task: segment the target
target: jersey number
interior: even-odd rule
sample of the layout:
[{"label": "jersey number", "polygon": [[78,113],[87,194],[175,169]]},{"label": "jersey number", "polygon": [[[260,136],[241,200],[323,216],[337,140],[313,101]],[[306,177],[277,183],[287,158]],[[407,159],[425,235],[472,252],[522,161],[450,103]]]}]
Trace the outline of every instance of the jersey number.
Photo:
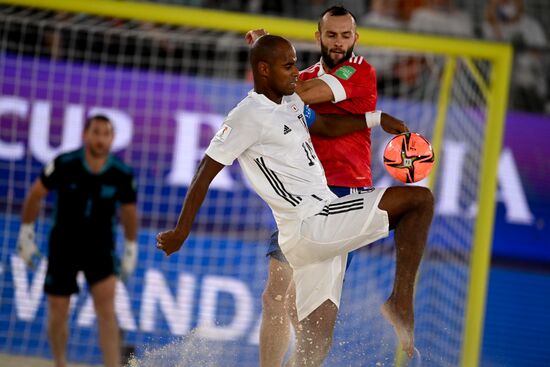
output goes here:
[{"label": "jersey number", "polygon": [[303,143],[302,146],[306,154],[306,156],[309,162],[308,164],[309,166],[313,166],[315,163],[316,157],[314,153],[314,151],[310,144],[307,141]]}]

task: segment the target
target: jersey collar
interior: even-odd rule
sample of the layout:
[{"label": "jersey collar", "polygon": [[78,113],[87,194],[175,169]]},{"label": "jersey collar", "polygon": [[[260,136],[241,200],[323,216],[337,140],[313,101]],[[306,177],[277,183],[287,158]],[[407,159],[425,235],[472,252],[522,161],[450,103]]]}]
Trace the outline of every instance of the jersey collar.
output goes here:
[{"label": "jersey collar", "polygon": [[[319,65],[319,69],[317,75],[317,77],[319,77],[327,73],[325,72],[322,61],[322,57],[321,57],[318,63]],[[352,54],[350,58],[356,56],[354,52],[352,52]]]},{"label": "jersey collar", "polygon": [[248,92],[248,96],[254,99],[260,103],[266,105],[275,106],[279,105],[268,98],[263,94],[260,94],[256,92],[253,90],[252,90]]},{"label": "jersey collar", "polygon": [[81,161],[86,171],[92,175],[97,176],[101,175],[102,174],[108,170],[111,166],[113,162],[112,161],[112,156],[110,153],[107,160],[99,172],[93,172],[89,166],[86,160],[85,155],[84,148],[80,148]]},{"label": "jersey collar", "polygon": [[248,96],[254,99],[262,104],[270,106],[280,106],[286,104],[292,97],[295,93],[292,95],[287,96],[283,96],[281,104],[278,104],[274,102],[268,98],[263,94],[258,93],[253,90],[252,90],[248,92]]}]

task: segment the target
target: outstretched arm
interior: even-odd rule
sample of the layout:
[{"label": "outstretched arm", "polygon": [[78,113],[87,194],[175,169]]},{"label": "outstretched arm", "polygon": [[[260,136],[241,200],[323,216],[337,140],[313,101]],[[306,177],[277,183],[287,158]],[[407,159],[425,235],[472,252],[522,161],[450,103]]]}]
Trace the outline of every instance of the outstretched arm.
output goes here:
[{"label": "outstretched arm", "polygon": [[409,130],[405,123],[401,120],[390,115],[384,112],[381,112],[380,120],[380,124],[384,131],[390,134],[398,134],[410,131]]},{"label": "outstretched arm", "polygon": [[311,134],[326,137],[337,137],[348,134],[353,132],[362,130],[368,127],[373,127],[380,125],[387,133],[394,134],[398,134],[409,131],[404,122],[386,113],[379,111],[369,112],[365,114],[352,114],[348,115],[328,114],[315,114],[308,106],[304,110]]},{"label": "outstretched arm", "polygon": [[364,114],[348,115],[326,114],[325,115],[317,114],[315,120],[309,128],[311,134],[324,137],[337,137],[348,134],[353,132],[362,130],[367,128],[367,126]]},{"label": "outstretched arm", "polygon": [[296,92],[304,102],[304,103],[309,105],[327,102],[330,102],[334,100],[334,96],[333,92],[327,83],[320,79],[317,78],[308,80],[305,81],[299,80],[297,85]]},{"label": "outstretched arm", "polygon": [[184,242],[187,238],[191,230],[193,222],[198,211],[203,202],[211,182],[216,176],[225,166],[206,155],[205,155],[190,185],[181,210],[176,227],[172,230],[162,232],[157,235],[157,247],[169,255],[179,250]]}]

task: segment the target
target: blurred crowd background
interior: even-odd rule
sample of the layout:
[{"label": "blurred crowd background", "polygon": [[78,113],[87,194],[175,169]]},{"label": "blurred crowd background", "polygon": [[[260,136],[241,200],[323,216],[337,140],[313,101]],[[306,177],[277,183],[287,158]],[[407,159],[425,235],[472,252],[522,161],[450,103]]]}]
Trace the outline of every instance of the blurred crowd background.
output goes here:
[{"label": "blurred crowd background", "polygon": [[[0,10],[0,17],[7,19],[0,31],[4,40],[9,40],[7,49],[21,53],[40,54],[58,59],[66,58],[127,66],[160,69],[164,71],[196,75],[212,75],[227,78],[242,78],[247,76],[244,66],[231,69],[234,75],[228,75],[216,64],[193,64],[192,60],[234,60],[237,64],[246,65],[246,48],[242,47],[242,35],[234,35],[224,32],[208,31],[80,14],[73,14],[8,6],[2,6]],[[512,42],[515,51],[509,105],[512,110],[550,114],[550,48],[548,44],[550,23],[550,2],[539,0],[349,0],[337,2],[344,5],[356,15],[359,26],[398,31],[507,42]],[[253,13],[265,15],[316,20],[324,9],[336,2],[325,0],[156,0],[160,3]],[[387,95],[395,94],[383,89],[393,88],[410,89],[419,81],[423,68],[430,67],[425,59],[415,57],[394,59],[386,57],[373,63],[379,70],[381,92]],[[318,57],[316,49],[302,50],[298,58],[305,64]],[[226,54],[231,45],[240,45],[230,58]],[[166,58],[183,62],[158,62]],[[127,31],[127,37],[120,38],[121,29]],[[79,31],[65,31],[76,27]]]}]

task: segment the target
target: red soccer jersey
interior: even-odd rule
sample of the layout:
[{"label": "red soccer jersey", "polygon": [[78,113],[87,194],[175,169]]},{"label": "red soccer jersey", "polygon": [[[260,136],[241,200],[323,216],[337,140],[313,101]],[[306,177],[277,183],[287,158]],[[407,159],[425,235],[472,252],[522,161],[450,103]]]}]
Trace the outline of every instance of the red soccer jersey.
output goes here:
[{"label": "red soccer jersey", "polygon": [[[318,114],[361,114],[375,110],[377,99],[376,77],[375,70],[363,57],[354,55],[348,60],[340,64],[328,73],[325,73],[320,61],[300,73],[300,80],[307,80],[319,77],[329,85],[333,92],[334,102],[321,103],[309,106]],[[313,135],[312,140],[317,154],[323,165],[327,178],[328,184],[332,186],[357,187],[372,186],[371,159],[371,148],[370,129],[365,129],[360,131],[336,138],[325,138]]]}]

